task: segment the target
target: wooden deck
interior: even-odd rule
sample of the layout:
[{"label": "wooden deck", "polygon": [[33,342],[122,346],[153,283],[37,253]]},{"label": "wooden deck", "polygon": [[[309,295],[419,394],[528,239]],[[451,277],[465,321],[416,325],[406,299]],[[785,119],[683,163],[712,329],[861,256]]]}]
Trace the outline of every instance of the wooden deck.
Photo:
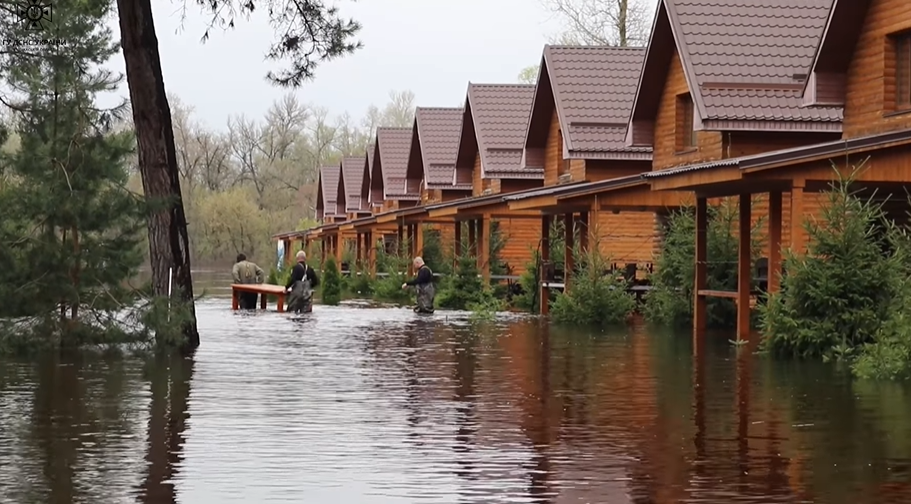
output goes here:
[{"label": "wooden deck", "polygon": [[286,294],[285,287],[281,286],[269,284],[232,284],[232,310],[239,310],[239,292],[251,292],[260,294],[260,308],[264,310],[267,308],[267,303],[268,295],[272,295],[277,296],[277,311],[283,314]]}]

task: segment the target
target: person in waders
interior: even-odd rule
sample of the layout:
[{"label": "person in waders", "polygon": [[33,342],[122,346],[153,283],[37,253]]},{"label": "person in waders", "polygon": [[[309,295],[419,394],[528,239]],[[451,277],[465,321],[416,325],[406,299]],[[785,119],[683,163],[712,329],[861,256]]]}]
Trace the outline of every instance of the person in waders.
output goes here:
[{"label": "person in waders", "polygon": [[[236,262],[232,269],[232,275],[235,284],[262,284],[265,279],[264,271],[256,264],[247,260],[245,254],[241,253],[236,256]],[[255,309],[258,298],[258,294],[254,292],[239,292],[239,307],[246,310],[251,309]]]},{"label": "person in waders", "polygon": [[433,274],[430,268],[426,265],[421,257],[415,257],[413,261],[413,265],[417,273],[415,278],[403,284],[401,289],[406,289],[410,286],[415,286],[417,303],[414,309],[416,313],[432,314],[434,310],[435,289],[433,283]]},{"label": "person in waders", "polygon": [[292,270],[291,275],[285,287],[286,291],[289,293],[287,303],[289,312],[298,313],[310,313],[312,310],[312,297],[314,289],[319,285],[319,280],[314,270],[306,264],[306,253],[302,250],[296,253],[296,263]]}]

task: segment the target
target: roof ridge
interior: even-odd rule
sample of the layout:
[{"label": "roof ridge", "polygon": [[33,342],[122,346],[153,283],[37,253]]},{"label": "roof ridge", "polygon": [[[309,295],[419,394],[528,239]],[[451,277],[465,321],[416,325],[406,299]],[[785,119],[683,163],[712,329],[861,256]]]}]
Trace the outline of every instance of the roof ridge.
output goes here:
[{"label": "roof ridge", "polygon": [[595,50],[602,50],[606,49],[619,50],[643,50],[647,49],[647,46],[621,46],[599,45],[582,45],[546,44],[544,49],[572,49]]}]

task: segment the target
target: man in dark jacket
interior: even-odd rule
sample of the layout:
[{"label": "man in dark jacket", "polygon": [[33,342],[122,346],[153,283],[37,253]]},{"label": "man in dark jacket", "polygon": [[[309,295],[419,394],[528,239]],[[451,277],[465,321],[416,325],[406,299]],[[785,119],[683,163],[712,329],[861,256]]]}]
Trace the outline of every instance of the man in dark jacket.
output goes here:
[{"label": "man in dark jacket", "polygon": [[285,287],[286,291],[289,292],[288,301],[288,310],[297,313],[308,313],[312,311],[312,295],[314,290],[319,284],[319,280],[314,270],[306,264],[306,253],[302,250],[296,253],[296,263],[292,270],[291,275]]},{"label": "man in dark jacket", "polygon": [[434,307],[435,289],[433,283],[433,274],[429,267],[426,265],[421,257],[415,257],[413,261],[413,265],[417,273],[415,278],[403,284],[401,289],[405,289],[411,286],[415,287],[417,304],[413,310],[417,313],[421,313],[430,314],[434,312]]}]

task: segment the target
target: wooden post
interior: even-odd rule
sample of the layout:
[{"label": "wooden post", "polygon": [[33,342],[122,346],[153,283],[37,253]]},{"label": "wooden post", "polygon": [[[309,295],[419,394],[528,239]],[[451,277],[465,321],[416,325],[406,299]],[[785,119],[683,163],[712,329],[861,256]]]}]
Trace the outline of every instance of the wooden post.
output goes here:
[{"label": "wooden post", "polygon": [[797,179],[792,182],[791,196],[790,229],[791,234],[790,247],[793,253],[798,254],[804,254],[805,250],[803,220],[805,180],[801,179]]},{"label": "wooden post", "polygon": [[336,263],[339,270],[341,272],[344,244],[340,231],[339,233],[335,235],[335,245]]},{"label": "wooden post", "polygon": [[456,221],[454,225],[455,226],[454,235],[454,247],[453,268],[455,268],[458,263],[459,259],[463,253],[462,246],[462,231],[463,223],[460,221]]},{"label": "wooden post", "polygon": [[356,231],[356,240],[355,249],[356,261],[355,259],[356,268],[354,269],[359,269],[363,261],[362,254],[362,233]]},{"label": "wooden post", "polygon": [[293,254],[292,249],[292,241],[290,238],[283,240],[283,244],[285,253],[284,256],[284,261],[286,267],[292,264],[294,252]]},{"label": "wooden post", "polygon": [[416,244],[415,249],[415,256],[423,256],[424,242],[424,232],[422,223],[418,223],[414,225],[415,227],[415,240]]},{"label": "wooden post", "polygon": [[738,277],[737,304],[737,339],[742,341],[750,338],[750,298],[752,278],[751,249],[751,194],[740,194],[739,199],[739,224]]},{"label": "wooden post", "polygon": [[579,227],[580,249],[584,254],[590,252],[589,247],[590,247],[589,240],[589,212],[585,211],[580,213],[578,220]]},{"label": "wooden post", "polygon": [[481,275],[485,282],[489,284],[490,280],[490,229],[490,216],[486,214],[476,222],[481,226],[477,238],[477,245],[479,250],[478,257],[478,263]]},{"label": "wooden post", "polygon": [[397,248],[399,254],[404,254],[407,252],[405,248],[404,241],[405,232],[404,229],[404,221],[397,222]]},{"label": "wooden post", "polygon": [[768,272],[767,289],[769,293],[774,293],[779,291],[780,287],[781,265],[781,242],[782,220],[782,195],[781,191],[773,191],[769,193],[769,240],[768,263]]},{"label": "wooden post", "polygon": [[697,196],[696,201],[695,230],[695,254],[694,305],[694,347],[696,346],[706,327],[707,309],[705,297],[700,294],[700,290],[705,289],[707,284],[707,226],[708,222],[707,215],[707,198]]},{"label": "wooden post", "polygon": [[409,260],[407,270],[409,275],[414,275],[413,264],[412,260],[414,256],[414,247],[415,243],[414,234],[414,229],[412,224],[407,224],[407,234],[408,246],[407,255]]},{"label": "wooden post", "polygon": [[368,259],[368,264],[369,270],[372,276],[375,276],[376,272],[376,242],[372,231],[367,231],[366,235],[366,239]]},{"label": "wooden post", "polygon": [[564,293],[569,291],[574,265],[574,213],[566,213],[563,218],[564,224]]},{"label": "wooden post", "polygon": [[468,220],[468,231],[469,235],[468,240],[468,253],[476,257],[478,252],[477,245],[477,240],[476,225],[477,223],[475,219]]},{"label": "wooden post", "polygon": [[327,254],[327,237],[322,237],[320,241],[321,252],[320,259],[320,268],[322,271]]},{"label": "wooden post", "polygon": [[542,217],[541,263],[539,274],[540,286],[539,284],[540,293],[539,291],[540,314],[547,315],[549,310],[549,288],[545,287],[544,266],[550,259],[550,244],[549,235],[551,220],[549,214]]}]

